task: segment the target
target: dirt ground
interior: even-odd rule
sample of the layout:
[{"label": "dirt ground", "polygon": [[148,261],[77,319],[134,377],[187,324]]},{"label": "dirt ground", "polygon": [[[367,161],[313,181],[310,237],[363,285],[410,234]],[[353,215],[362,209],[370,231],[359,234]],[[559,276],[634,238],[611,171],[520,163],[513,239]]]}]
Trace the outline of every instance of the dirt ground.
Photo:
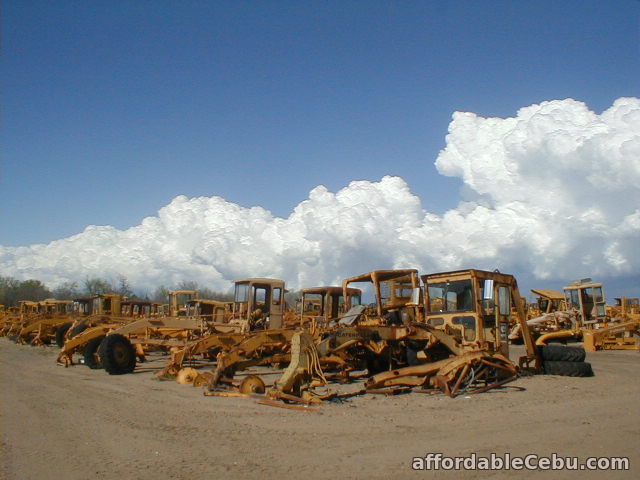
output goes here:
[{"label": "dirt ground", "polygon": [[[594,366],[595,378],[571,378],[551,376],[522,377],[512,387],[454,399],[417,393],[395,396],[366,395],[320,406],[317,411],[293,411],[257,404],[255,399],[204,397],[202,389],[155,379],[153,372],[164,366],[165,359],[158,357],[131,375],[115,376],[80,365],[68,368],[55,365],[56,348],[20,346],[0,337],[1,479],[10,479],[254,479],[312,478],[317,479],[519,478],[640,478],[640,352],[624,351],[589,353],[587,359]],[[524,456],[529,454],[575,456],[582,462],[589,457],[629,457],[632,471],[424,471],[412,471],[412,459],[439,452],[448,457],[473,454]],[[522,352],[515,346],[512,359]]]}]

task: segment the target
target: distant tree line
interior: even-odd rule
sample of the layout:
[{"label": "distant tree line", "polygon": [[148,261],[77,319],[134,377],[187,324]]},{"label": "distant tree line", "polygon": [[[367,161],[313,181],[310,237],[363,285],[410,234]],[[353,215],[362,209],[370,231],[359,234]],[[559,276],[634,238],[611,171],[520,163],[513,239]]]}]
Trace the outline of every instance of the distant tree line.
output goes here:
[{"label": "distant tree line", "polygon": [[141,299],[161,303],[167,303],[169,290],[196,290],[198,298],[226,301],[233,301],[233,293],[220,292],[198,286],[197,282],[189,281],[180,282],[176,287],[168,288],[163,285],[157,287],[152,295],[147,292],[135,292],[126,277],[120,275],[116,282],[101,278],[93,278],[87,277],[80,285],[74,281],[64,282],[54,289],[50,289],[39,280],[27,280],[21,281],[11,277],[0,276],[0,304],[7,306],[17,306],[20,300],[39,301],[50,298],[61,300],[72,300],[98,294],[117,293],[132,299]]}]

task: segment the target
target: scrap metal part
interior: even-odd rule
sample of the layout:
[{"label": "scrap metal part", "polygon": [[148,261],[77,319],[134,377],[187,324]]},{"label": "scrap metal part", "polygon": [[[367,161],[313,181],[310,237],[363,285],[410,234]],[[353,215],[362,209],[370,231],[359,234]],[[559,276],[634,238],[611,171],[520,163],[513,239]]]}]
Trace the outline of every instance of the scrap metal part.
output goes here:
[{"label": "scrap metal part", "polygon": [[291,360],[289,365],[280,379],[276,382],[275,387],[278,391],[299,396],[301,392],[309,389],[313,384],[318,385],[326,385],[327,381],[321,368],[320,361],[313,337],[307,333],[303,332],[298,332],[291,338]]},{"label": "scrap metal part", "polygon": [[266,388],[263,380],[259,376],[255,375],[249,375],[243,379],[239,386],[239,392],[245,394],[255,394],[264,393]]},{"label": "scrap metal part", "polygon": [[518,378],[518,373],[515,365],[507,358],[500,354],[494,354],[484,351],[474,351],[435,362],[412,366],[381,373],[373,376],[365,382],[365,387],[369,390],[402,385],[411,386],[420,386],[427,385],[440,390],[452,398],[464,391],[474,391],[478,393],[503,385]]}]

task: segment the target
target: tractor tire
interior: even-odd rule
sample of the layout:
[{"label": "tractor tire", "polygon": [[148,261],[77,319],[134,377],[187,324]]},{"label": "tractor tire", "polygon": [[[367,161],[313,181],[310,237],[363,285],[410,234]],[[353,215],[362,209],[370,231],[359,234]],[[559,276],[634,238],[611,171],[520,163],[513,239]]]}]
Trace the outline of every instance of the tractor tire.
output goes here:
[{"label": "tractor tire", "polygon": [[592,368],[590,363],[584,362],[560,361],[543,361],[543,372],[548,375],[553,375],[575,377],[590,377],[594,375]]},{"label": "tractor tire", "polygon": [[92,339],[85,345],[84,350],[84,364],[91,369],[101,369],[103,368],[101,360],[99,357],[98,352],[99,347],[105,337],[106,336],[101,336]]},{"label": "tractor tire", "polygon": [[580,347],[570,346],[548,345],[539,346],[540,353],[543,361],[555,361],[578,362],[584,362],[586,355],[584,348]]},{"label": "tractor tire", "polygon": [[71,339],[88,328],[88,325],[84,323],[80,323],[71,329],[70,336]]},{"label": "tractor tire", "polygon": [[135,349],[127,337],[120,334],[112,334],[106,336],[101,343],[98,352],[100,359],[105,370],[112,375],[118,375],[130,373],[135,369],[136,363],[136,354]]},{"label": "tractor tire", "polygon": [[61,325],[56,329],[55,336],[56,343],[60,348],[64,347],[65,340],[65,336],[72,324],[72,322],[68,322]]}]

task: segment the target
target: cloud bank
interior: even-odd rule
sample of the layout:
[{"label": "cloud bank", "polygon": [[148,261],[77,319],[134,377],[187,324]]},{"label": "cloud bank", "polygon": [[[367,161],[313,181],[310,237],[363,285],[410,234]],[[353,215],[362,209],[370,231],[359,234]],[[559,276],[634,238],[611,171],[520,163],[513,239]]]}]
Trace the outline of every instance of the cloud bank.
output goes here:
[{"label": "cloud bank", "polygon": [[194,280],[210,289],[227,290],[233,280],[250,276],[267,276],[285,279],[291,289],[339,283],[341,279],[375,269],[415,267],[424,272],[473,267],[530,274],[539,279],[574,279],[590,273],[595,278],[633,275],[640,271],[640,98],[621,98],[599,116],[581,102],[572,99],[548,101],[520,109],[514,118],[485,118],[470,112],[454,112],[445,146],[434,163],[441,174],[462,179],[464,201],[442,215],[427,212],[402,178],[387,176],[377,182],[355,181],[335,193],[320,185],[285,218],[275,217],[262,207],[245,208],[218,197],[176,197],[156,215],[125,231],[108,226],[88,226],[82,233],[46,244],[18,247],[0,247],[0,272],[19,279],[36,278],[53,287],[64,281],[89,277],[115,278],[123,274],[136,289],[175,285],[184,280]]}]

